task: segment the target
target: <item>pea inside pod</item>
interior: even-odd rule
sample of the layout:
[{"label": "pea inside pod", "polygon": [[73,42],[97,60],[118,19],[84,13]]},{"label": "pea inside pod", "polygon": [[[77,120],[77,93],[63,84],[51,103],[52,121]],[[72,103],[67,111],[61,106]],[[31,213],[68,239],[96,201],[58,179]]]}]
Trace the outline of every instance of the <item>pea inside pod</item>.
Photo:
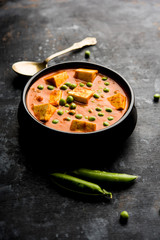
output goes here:
[{"label": "pea inside pod", "polygon": [[98,185],[94,183],[83,180],[73,176],[67,175],[69,174],[57,173],[53,173],[51,174],[52,180],[53,182],[60,187],[70,191],[82,194],[94,196],[98,195],[101,196],[107,196],[108,198],[112,198],[112,193],[107,191],[104,189],[103,189]]},{"label": "pea inside pod", "polygon": [[104,171],[96,170],[82,168],[80,169],[74,170],[73,172],[76,176],[80,177],[85,178],[96,181],[101,181],[106,182],[104,181],[113,182],[130,182],[138,178],[137,176],[133,175],[126,174],[122,173],[113,173]]}]

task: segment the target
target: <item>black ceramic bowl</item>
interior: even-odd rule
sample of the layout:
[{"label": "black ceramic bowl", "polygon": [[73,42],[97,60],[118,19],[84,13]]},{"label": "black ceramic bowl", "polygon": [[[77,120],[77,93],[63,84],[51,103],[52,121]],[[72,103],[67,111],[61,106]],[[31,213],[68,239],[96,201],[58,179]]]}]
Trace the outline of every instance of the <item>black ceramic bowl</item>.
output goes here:
[{"label": "black ceramic bowl", "polygon": [[[67,62],[59,64],[47,68],[34,75],[27,83],[23,91],[21,104],[19,110],[19,118],[20,126],[27,130],[27,132],[30,136],[30,139],[37,137],[36,141],[43,143],[49,143],[56,148],[60,146],[63,148],[67,145],[70,147],[73,143],[76,146],[81,145],[84,146],[84,151],[86,146],[91,146],[93,150],[102,145],[105,146],[109,146],[109,144],[115,145],[123,141],[130,136],[135,127],[137,120],[137,112],[135,106],[135,97],[132,89],[128,82],[120,75],[116,72],[106,67],[97,64],[86,62]],[[128,97],[129,101],[129,105],[128,109],[121,119],[114,124],[106,128],[93,132],[82,133],[72,132],[65,132],[60,131],[47,127],[35,118],[29,111],[26,104],[26,96],[29,89],[36,80],[45,75],[51,72],[63,69],[68,69],[70,68],[82,68],[97,69],[101,73],[108,76],[117,82],[125,91]],[[82,147],[80,146],[80,150]]]}]

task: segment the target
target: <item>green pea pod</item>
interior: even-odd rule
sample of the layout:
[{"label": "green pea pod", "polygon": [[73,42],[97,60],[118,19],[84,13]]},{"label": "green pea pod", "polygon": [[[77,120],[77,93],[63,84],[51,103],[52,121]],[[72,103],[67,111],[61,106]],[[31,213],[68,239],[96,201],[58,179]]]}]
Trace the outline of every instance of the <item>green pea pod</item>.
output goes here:
[{"label": "green pea pod", "polygon": [[138,178],[137,176],[125,174],[123,173],[115,173],[107,172],[98,170],[94,170],[82,168],[80,169],[78,169],[72,172],[79,177],[85,178],[96,181],[101,181],[106,182],[104,181],[121,183],[124,182],[130,182]]},{"label": "green pea pod", "polygon": [[67,190],[78,193],[87,195],[91,195],[95,196],[98,195],[103,196],[107,196],[108,198],[112,198],[112,193],[110,192],[108,192],[104,189],[100,189],[102,188],[98,185],[94,183],[89,182],[78,178],[76,177],[61,173],[53,173],[51,174],[52,178],[52,181],[57,185]]}]

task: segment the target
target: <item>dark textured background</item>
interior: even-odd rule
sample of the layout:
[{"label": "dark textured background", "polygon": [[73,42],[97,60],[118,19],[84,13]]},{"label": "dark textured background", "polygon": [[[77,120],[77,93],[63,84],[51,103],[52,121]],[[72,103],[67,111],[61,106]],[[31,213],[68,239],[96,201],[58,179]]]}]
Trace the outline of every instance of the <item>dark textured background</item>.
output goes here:
[{"label": "dark textured background", "polygon": [[[2,0],[0,12],[0,113],[0,138],[1,142],[0,149],[0,239],[7,240],[19,239],[30,240],[71,239],[75,240],[132,239],[156,240],[160,239],[160,148],[160,103],[153,103],[153,96],[155,92],[160,92],[160,1],[141,0],[99,0],[80,0],[31,0],[27,1],[23,0],[8,1]],[[75,198],[58,192],[42,172],[33,167],[29,158],[24,151],[20,139],[20,132],[17,117],[17,112],[22,92],[26,79],[18,76],[12,71],[11,67],[14,62],[21,60],[42,60],[50,54],[68,47],[87,36],[95,36],[98,42],[96,46],[90,47],[91,55],[89,61],[104,65],[117,71],[125,77],[134,89],[138,114],[138,122],[134,132],[114,158],[108,159],[108,151],[107,144],[103,150],[97,150],[97,156],[89,161],[97,162],[97,169],[99,160],[103,159],[104,170],[136,174],[140,176],[139,180],[134,184],[126,188],[113,188],[113,201],[94,201]],[[86,49],[70,53],[55,59],[50,64],[71,60],[85,60],[84,53]],[[128,210],[130,217],[127,225],[122,225],[119,221],[119,215],[122,210]],[[66,162],[70,159],[76,161],[76,154],[66,149]],[[56,162],[61,155],[52,149],[50,157]],[[79,144],[76,150],[83,150]],[[85,151],[89,151],[86,146],[84,153],[85,160]]]}]

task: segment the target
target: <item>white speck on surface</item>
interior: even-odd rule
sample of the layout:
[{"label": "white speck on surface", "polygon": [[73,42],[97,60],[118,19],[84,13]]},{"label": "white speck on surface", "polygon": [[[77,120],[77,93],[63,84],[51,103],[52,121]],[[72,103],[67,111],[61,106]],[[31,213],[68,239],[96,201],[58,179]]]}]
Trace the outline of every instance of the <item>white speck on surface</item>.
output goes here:
[{"label": "white speck on surface", "polygon": [[138,107],[145,104],[150,105],[152,105],[153,102],[152,99],[147,99],[143,97],[136,97],[136,103]]},{"label": "white speck on surface", "polygon": [[160,78],[158,79],[156,79],[154,85],[155,92],[160,92]]},{"label": "white speck on surface", "polygon": [[15,165],[15,161],[11,159],[8,160],[8,156],[6,152],[5,154],[4,150],[2,153],[1,151],[0,157],[1,161],[0,159],[0,163],[2,167],[0,169],[0,174],[2,174],[7,173],[10,169],[11,167]]},{"label": "white speck on surface", "polygon": [[85,234],[87,239],[90,240],[99,240],[106,238],[107,240],[108,236],[108,231],[107,227],[108,225],[108,221],[106,219],[100,218],[95,218],[90,220],[86,223],[85,221],[85,223],[82,227],[84,231],[84,235]]}]

